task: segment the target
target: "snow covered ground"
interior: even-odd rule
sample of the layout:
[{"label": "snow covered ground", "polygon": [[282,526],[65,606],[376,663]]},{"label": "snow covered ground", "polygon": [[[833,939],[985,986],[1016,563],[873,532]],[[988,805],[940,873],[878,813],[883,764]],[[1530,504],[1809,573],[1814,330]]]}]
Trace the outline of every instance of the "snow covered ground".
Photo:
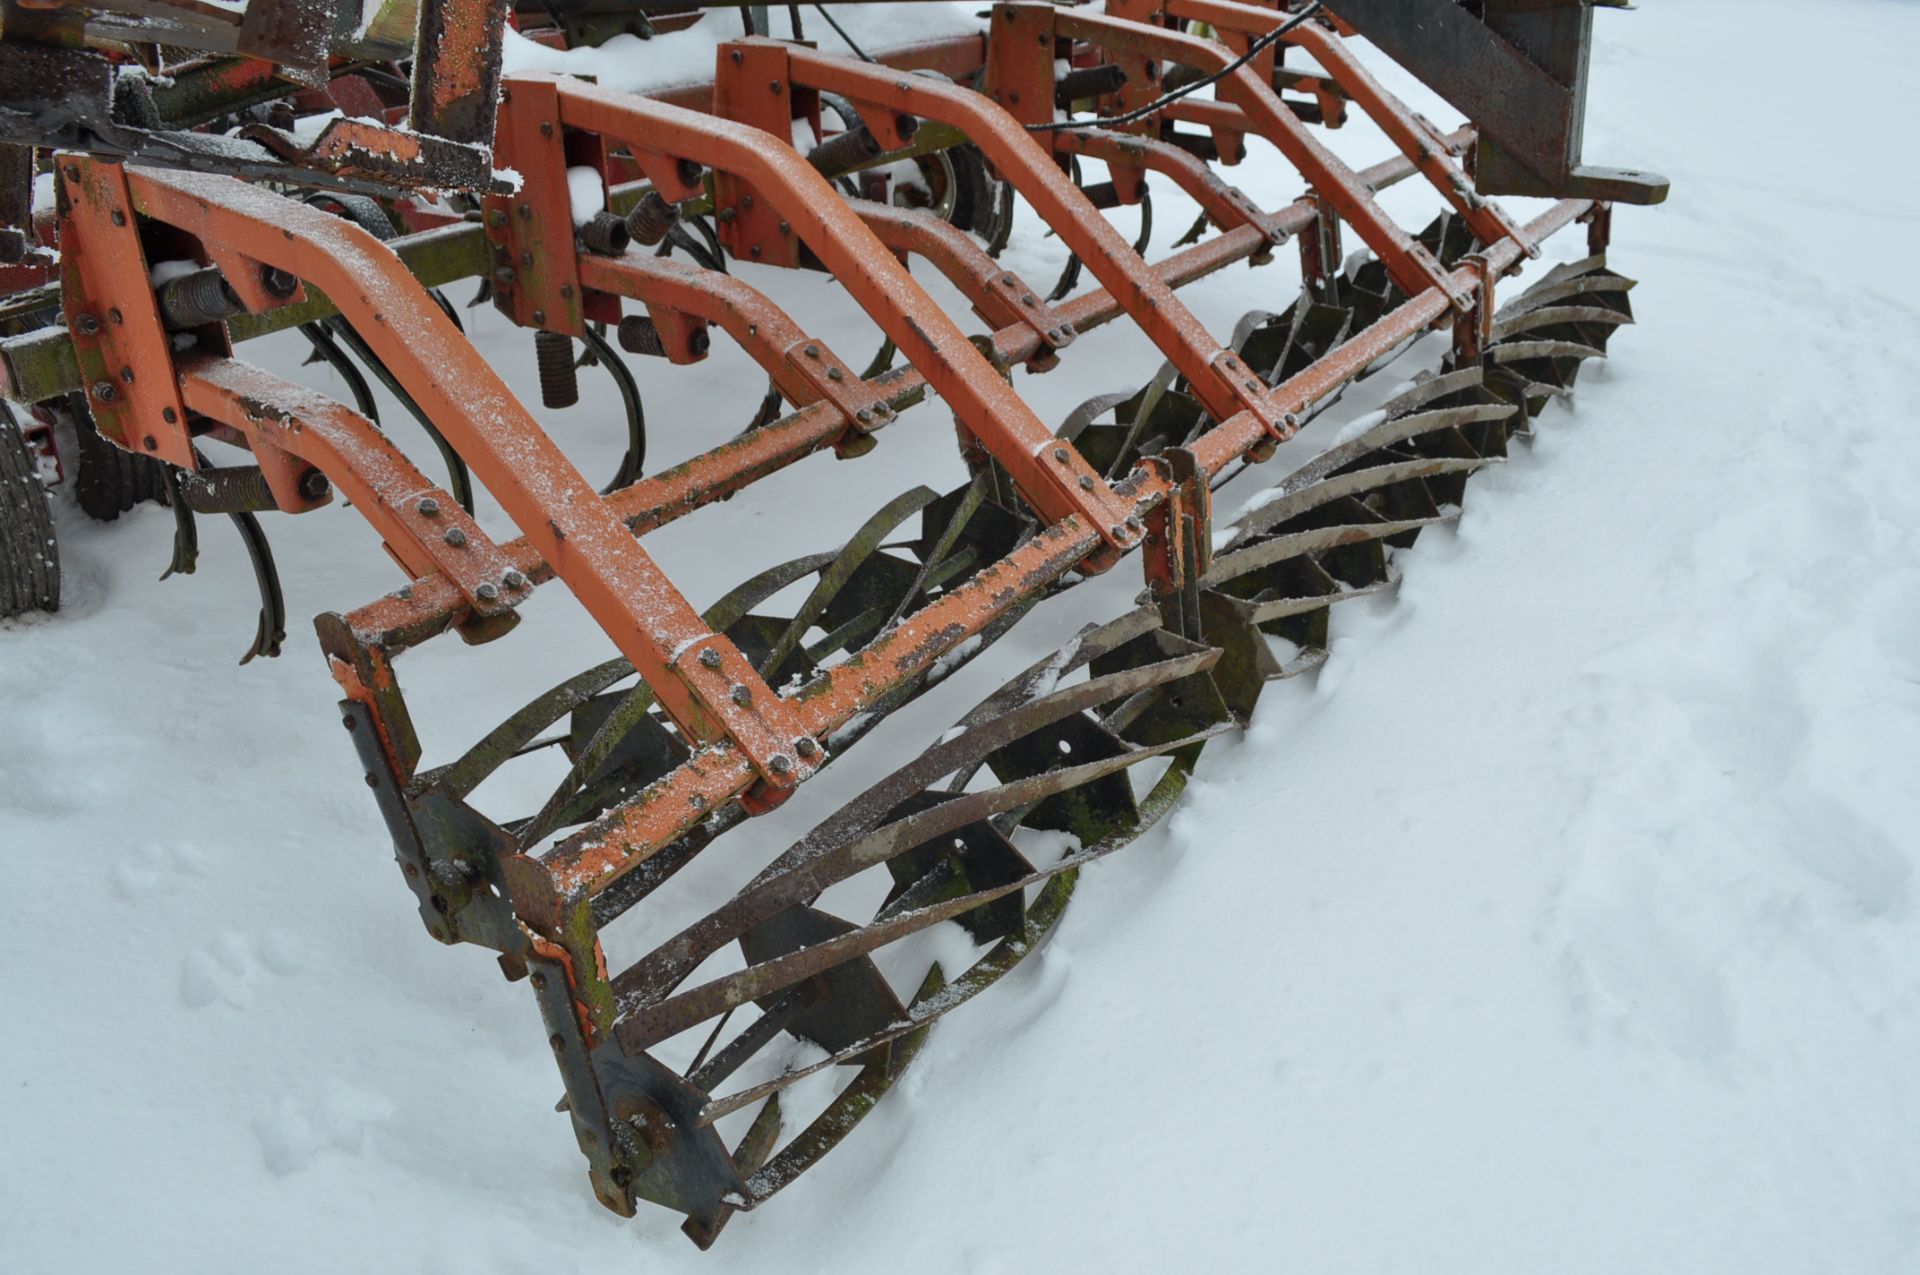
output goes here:
[{"label": "snow covered ground", "polygon": [[[14,940],[0,956],[0,1272],[327,1272],[1282,1270],[1310,1272],[1913,1272],[1920,1261],[1920,925],[1913,897],[1920,719],[1920,450],[1908,432],[1920,384],[1920,197],[1908,133],[1920,5],[1906,0],[1655,0],[1633,15],[1601,14],[1588,155],[1670,174],[1670,206],[1618,214],[1614,265],[1641,280],[1639,318],[1525,455],[1475,482],[1458,532],[1430,531],[1408,555],[1399,596],[1346,611],[1323,673],[1269,691],[1247,736],[1217,745],[1171,826],[1089,872],[1052,947],[936,1030],[909,1077],[841,1150],[702,1256],[659,1209],[622,1222],[591,1200],[530,999],[475,949],[442,950],[423,935],[332,709],[334,694],[302,620],[283,660],[233,666],[253,627],[251,584],[237,543],[209,521],[200,574],[159,584],[170,521],[156,508],[96,527],[61,498],[66,607],[55,617],[0,627],[0,835]],[[832,545],[894,489],[956,477],[944,411],[913,412],[859,465],[821,460],[647,542],[703,605],[778,546],[793,553]],[[404,671],[444,750],[607,648],[557,596],[503,643],[411,655]],[[394,583],[370,533],[337,509],[270,524],[296,618],[365,601]],[[647,382],[656,468],[740,426],[760,381],[720,349],[706,366]],[[897,758],[1104,603],[1087,588],[863,747]],[[1052,420],[1092,393],[1137,382],[1157,359],[1116,324],[1022,387]],[[1280,308],[1294,279],[1284,257],[1270,269],[1226,271],[1190,293],[1218,332],[1248,307]],[[759,281],[850,357],[870,347],[850,303],[817,277]],[[879,770],[856,755],[780,814],[728,841],[763,856]],[[554,429],[593,476],[613,472],[618,433],[595,383]],[[1262,152],[1235,177],[1269,203],[1296,193],[1279,160]],[[481,339],[518,384],[532,384],[528,342],[491,324]],[[1008,262],[1047,279],[1060,251],[1024,220]],[[1388,206],[1416,226],[1434,205],[1409,185]],[[1359,123],[1338,138],[1357,161],[1387,153]],[[282,340],[246,352],[291,369],[302,351]],[[1337,409],[1348,420],[1392,386],[1378,385]],[[1431,340],[1383,382],[1434,362]],[[1159,244],[1186,220],[1166,199]],[[1436,119],[1453,117],[1393,76]]]}]

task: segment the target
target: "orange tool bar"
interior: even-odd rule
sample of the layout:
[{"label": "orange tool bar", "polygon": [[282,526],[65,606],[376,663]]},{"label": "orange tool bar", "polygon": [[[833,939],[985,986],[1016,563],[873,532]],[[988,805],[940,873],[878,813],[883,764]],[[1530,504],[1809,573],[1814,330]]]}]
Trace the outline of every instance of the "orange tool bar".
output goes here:
[{"label": "orange tool bar", "polygon": [[[540,76],[557,84],[563,124],[626,143],[641,162],[687,159],[744,179],[777,207],[781,216],[958,415],[962,422],[1004,465],[1033,506],[1050,522],[1079,513],[1116,549],[1136,543],[1139,531],[1126,525],[1127,511],[1091,466],[1069,448],[1066,461],[1054,460],[1054,435],[825,179],[786,143],[770,144],[760,129],[575,81]],[[885,71],[901,80],[926,78]],[[531,77],[515,76],[509,86]]]},{"label": "orange tool bar", "polygon": [[[644,477],[605,499],[634,534],[645,534],[829,446],[854,425],[828,403],[819,403],[723,444],[670,469]],[[444,632],[460,615],[462,604],[458,590],[442,575],[423,575],[407,585],[348,614],[344,625],[371,645],[395,654]],[[1261,251],[1269,234],[1243,226],[1178,252],[1151,267],[1159,278],[1176,289]],[[1053,307],[1054,316],[1081,332],[1117,319],[1125,310],[1109,292],[1095,288]],[[995,356],[1011,364],[1024,361],[1043,348],[1030,326],[1007,325],[993,335]],[[914,369],[900,367],[871,381],[899,408],[925,388],[925,379]],[[552,569],[524,536],[502,546],[516,567],[537,583],[553,578]],[[1317,214],[1312,203],[1302,201],[1269,216],[1276,234],[1300,234],[1313,226]],[[1396,157],[1366,170],[1361,176],[1371,189],[1383,189],[1412,176],[1412,165]],[[1447,140],[1463,146],[1472,134],[1464,129]]]}]

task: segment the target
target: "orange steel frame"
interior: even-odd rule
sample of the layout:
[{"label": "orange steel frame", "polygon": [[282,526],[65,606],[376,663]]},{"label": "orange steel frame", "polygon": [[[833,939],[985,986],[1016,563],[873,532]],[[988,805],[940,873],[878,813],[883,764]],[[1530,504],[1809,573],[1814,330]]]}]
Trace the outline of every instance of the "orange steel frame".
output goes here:
[{"label": "orange steel frame", "polygon": [[[575,334],[637,302],[668,336],[716,323],[743,345],[798,411],[603,498],[581,475],[387,245],[347,220],[232,180],[61,156],[67,320],[113,437],[190,467],[192,416],[243,440],[291,503],[304,467],[319,467],[375,525],[411,584],[350,614],[321,617],[321,641],[347,697],[368,707],[395,776],[411,780],[421,756],[391,668],[395,655],[452,627],[479,641],[511,627],[514,607],[544,580],[560,578],[629,659],[693,749],[681,767],[544,853],[513,853],[503,865],[515,915],[582,972],[601,967],[588,907],[594,897],[729,800],[770,809],[823,762],[831,733],[1070,570],[1099,571],[1143,543],[1148,582],[1165,597],[1206,564],[1207,480],[1240,458],[1263,459],[1309,410],[1413,337],[1442,325],[1483,329],[1493,285],[1550,235],[1582,218],[1604,237],[1606,207],[1566,200],[1522,226],[1476,196],[1455,161],[1466,135],[1440,137],[1381,90],[1329,33],[1306,25],[1287,35],[1403,150],[1402,158],[1357,174],[1322,147],[1274,90],[1271,60],[1257,60],[1223,78],[1215,121],[1271,143],[1300,169],[1312,192],[1280,211],[1264,211],[1188,152],[1126,128],[1030,132],[1053,119],[1055,59],[1091,47],[1132,77],[1109,101],[1117,112],[1154,98],[1167,65],[1227,68],[1234,51],[1174,27],[1201,20],[1241,47],[1284,15],[1227,0],[1110,0],[1106,15],[1012,3],[995,8],[983,92],[774,40],[744,39],[720,47],[711,114],[541,74],[508,77],[497,130],[498,162],[523,174],[521,191],[486,202],[498,304],[524,325]],[[929,387],[953,408],[968,456],[1000,463],[1045,525],[1039,534],[789,695],[771,688],[729,639],[709,629],[637,537],[823,449],[852,455]],[[178,357],[152,298],[135,217],[156,237],[213,259],[255,309],[271,303],[255,285],[264,269],[284,271],[325,292],[513,519],[521,535],[497,544],[349,408],[235,361],[217,327]],[[1054,305],[951,226],[923,214],[850,204],[787,143],[793,118],[816,114],[819,92],[850,99],[883,146],[904,144],[906,115],[958,127],[1083,261],[1101,286]],[[867,381],[741,280],[636,253],[610,258],[580,251],[573,235],[565,169],[591,162],[610,180],[617,146],[669,197],[692,196],[710,168],[723,241],[736,256],[782,264],[823,263],[909,363]],[[1411,298],[1295,377],[1268,388],[1187,309],[1175,289],[1295,235],[1318,245],[1344,220]],[[1216,423],[1177,457],[1149,459],[1111,483],[1033,413],[1000,370],[1020,362],[1045,367],[1076,333],[1127,315],[1179,369]],[[1222,233],[1151,265],[1140,258],[1061,169],[1070,154],[1111,162],[1124,200],[1139,194],[1130,173],[1163,172],[1196,198]],[[1486,247],[1452,271],[1380,211],[1375,190],[1418,171],[1464,215]],[[902,261],[914,254],[946,274],[995,330],[980,347],[915,283]],[[602,1040],[614,1021],[603,976],[581,975],[578,994],[585,1036]],[[690,362],[701,348],[669,339],[669,356]]]}]

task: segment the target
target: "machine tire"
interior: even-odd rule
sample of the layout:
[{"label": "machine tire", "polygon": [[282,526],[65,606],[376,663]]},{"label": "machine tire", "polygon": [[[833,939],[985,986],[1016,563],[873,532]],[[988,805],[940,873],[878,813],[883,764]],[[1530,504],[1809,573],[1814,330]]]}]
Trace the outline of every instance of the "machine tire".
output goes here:
[{"label": "machine tire", "polygon": [[75,493],[84,513],[98,521],[108,522],[145,501],[166,503],[165,469],[160,461],[122,450],[100,434],[83,402],[70,399],[63,409],[72,422],[77,450]]},{"label": "machine tire", "polygon": [[60,598],[60,577],[57,545],[48,494],[38,474],[25,438],[10,410],[0,407],[0,619],[37,611],[57,611]]}]

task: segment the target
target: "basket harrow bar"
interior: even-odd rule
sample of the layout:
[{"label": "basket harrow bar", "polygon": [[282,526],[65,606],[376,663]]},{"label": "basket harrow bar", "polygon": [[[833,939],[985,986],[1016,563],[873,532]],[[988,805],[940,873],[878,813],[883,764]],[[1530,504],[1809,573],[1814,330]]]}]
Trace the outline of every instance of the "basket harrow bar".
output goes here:
[{"label": "basket harrow bar", "polygon": [[[379,532],[410,584],[355,611],[316,622],[355,744],[427,928],[438,940],[485,945],[535,991],[597,1198],[624,1215],[644,1199],[678,1210],[702,1246],[838,1143],[900,1074],[934,1021],[1014,968],[1056,925],[1081,867],[1135,840],[1169,811],[1208,740],[1247,721],[1264,683],[1318,666],[1332,604],[1392,586],[1391,551],[1456,515],[1469,475],[1498,460],[1625,321],[1629,283],[1604,268],[1609,206],[1568,199],[1521,225],[1479,194],[1459,160],[1470,135],[1442,136],[1381,89],[1328,26],[1231,0],[1112,0],[1103,15],[1022,2],[995,7],[978,88],[764,38],[721,46],[708,113],[546,74],[505,77],[493,147],[523,184],[479,199],[478,222],[386,241],[351,218],[216,174],[160,171],[69,152],[57,156],[65,348],[41,334],[9,342],[10,393],[22,398],[28,352],[49,384],[72,371],[105,438],[189,471],[201,437],[246,447],[274,506],[298,513],[342,491]],[[716,325],[753,358],[794,413],[602,496],[475,350],[431,288],[452,279],[447,256],[483,270],[497,308],[571,363],[574,339],[613,359],[598,325],[620,325],[627,348],[683,364],[705,358]],[[613,970],[601,935],[743,819],[770,811],[894,710],[943,680],[1034,607],[1139,549],[1147,588],[1137,609],[1081,635],[981,704],[944,738],[776,857],[726,903]],[[951,407],[972,481],[944,495],[920,486],[887,503],[844,548],[770,567],[700,614],[644,550],[639,537],[823,450],[854,458],[931,390]],[[504,636],[535,588],[559,578],[619,653],[534,699],[452,762],[428,769],[393,667],[397,655],[452,628],[474,643]],[[842,197],[823,154],[876,163],[965,144],[1033,209],[1099,285],[1054,302],[939,215]],[[234,359],[236,331],[309,325],[320,354],[347,337],[520,529],[497,543],[358,411]],[[829,271],[908,364],[864,377],[744,279],[630,247],[660,241],[678,210],[711,215],[732,259]],[[1267,460],[1350,384],[1442,326],[1454,333],[1445,368],[1399,396],[1359,435],[1299,466],[1215,548],[1211,493],[1243,464]],[[1097,397],[1055,431],[1014,390],[1011,368],[1047,371],[1081,332],[1125,316],[1167,359],[1148,385]],[[1260,264],[1296,237],[1305,289],[1282,314],[1249,314],[1223,343],[1180,300],[1177,289],[1240,259]],[[1141,203],[1154,173],[1191,195],[1219,233],[1149,264],[1068,171],[1079,158],[1108,164],[1107,205]],[[1258,136],[1301,171],[1309,194],[1269,211],[1223,180],[1171,126],[1199,122],[1224,160]],[[502,766],[555,748],[566,775],[533,814],[497,822],[469,799]],[[1306,127],[1354,103],[1402,154],[1356,174]],[[147,280],[158,255],[195,257],[245,315],[164,304]],[[1571,223],[1586,222],[1591,254],[1496,310],[1496,283]],[[1375,192],[1417,173],[1450,209],[1417,236],[1385,216]],[[948,279],[992,330],[971,338],[907,272],[917,255]],[[951,920],[974,949],[890,978],[908,939]],[[841,1064],[858,1069],[806,1122],[794,1087]],[[577,225],[568,172],[596,170],[608,212]],[[1161,98],[1175,74],[1218,76],[1218,101]],[[843,885],[879,901],[859,925],[821,907]],[[809,156],[788,144],[799,121],[820,137],[824,102],[845,128]],[[1312,54],[1316,74],[1279,67],[1280,43]],[[473,101],[438,103],[469,134]],[[1343,225],[1369,250],[1343,262]],[[1313,92],[1311,110],[1275,85]]]}]

